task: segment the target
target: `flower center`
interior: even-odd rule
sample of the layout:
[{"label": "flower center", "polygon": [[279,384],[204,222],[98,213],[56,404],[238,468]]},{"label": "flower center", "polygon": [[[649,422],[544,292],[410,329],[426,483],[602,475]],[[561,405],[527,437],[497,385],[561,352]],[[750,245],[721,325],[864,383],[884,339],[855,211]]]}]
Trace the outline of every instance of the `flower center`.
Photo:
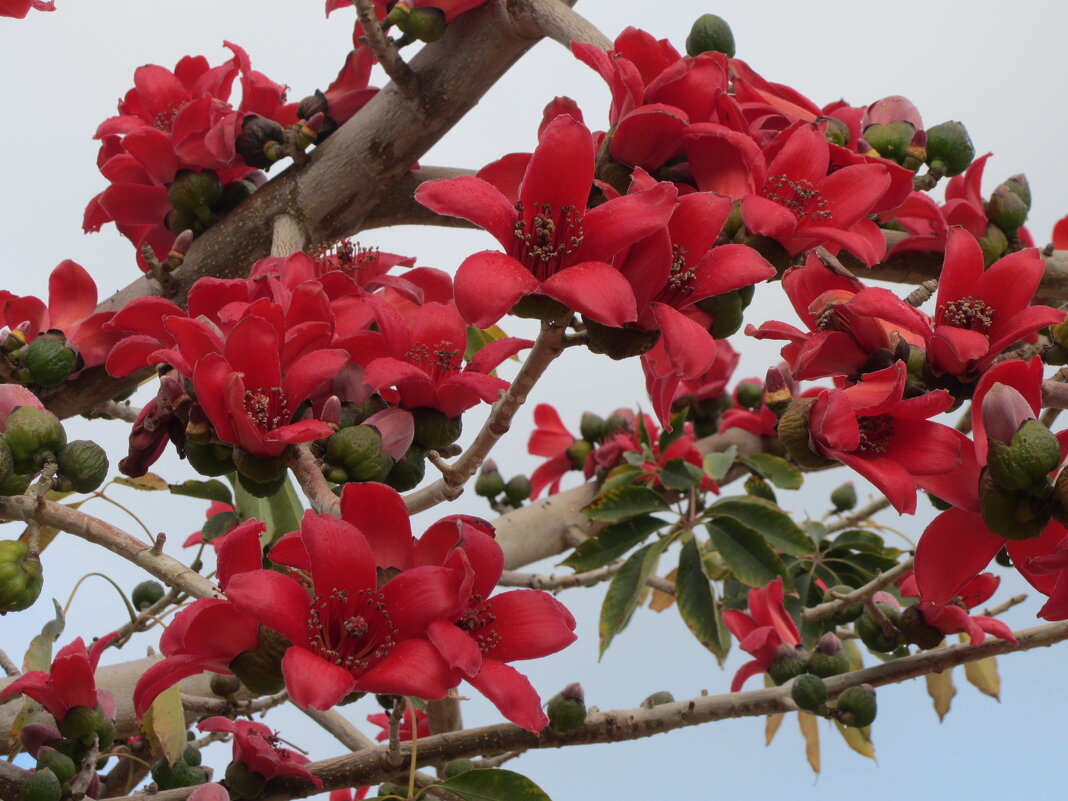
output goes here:
[{"label": "flower center", "polygon": [[784,174],[769,176],[761,194],[767,199],[771,200],[785,207],[801,222],[807,219],[813,221],[824,221],[830,219],[832,214],[825,199],[817,188],[807,179],[793,180]]},{"label": "flower center", "polygon": [[378,247],[370,248],[361,246],[346,239],[323,249],[316,254],[316,270],[319,275],[334,270],[339,270],[354,278],[358,278],[360,271],[376,262],[380,252]]},{"label": "flower center", "polygon": [[694,290],[691,285],[697,277],[695,270],[687,264],[687,250],[679,244],[672,244],[672,261],[668,278],[666,284],[658,294],[657,300],[677,308],[683,307]]},{"label": "flower center", "polygon": [[965,297],[942,305],[939,310],[941,314],[941,320],[943,324],[987,334],[992,326],[995,310],[984,301],[971,297]]},{"label": "flower center", "polygon": [[284,392],[281,387],[272,387],[253,390],[246,390],[244,397],[244,405],[245,411],[251,421],[262,431],[271,431],[289,423],[291,415]]},{"label": "flower center", "polygon": [[391,621],[382,593],[369,589],[362,589],[354,593],[344,589],[333,589],[328,597],[313,595],[307,625],[310,647],[324,659],[354,673],[365,669],[375,660],[383,658],[396,644],[397,627]]},{"label": "flower center", "polygon": [[480,603],[480,599],[477,595],[472,597],[472,603],[456,625],[470,635],[478,645],[482,653],[487,653],[497,646],[501,640],[501,636],[496,630],[488,627],[497,619],[492,610],[492,603]]},{"label": "flower center", "polygon": [[418,367],[428,374],[435,383],[439,383],[452,373],[460,371],[462,364],[462,352],[454,348],[452,342],[440,342],[432,346],[417,342],[405,353],[405,359],[410,363]]},{"label": "flower center", "polygon": [[168,107],[156,113],[151,122],[153,127],[167,133],[171,132],[174,121],[182,104],[168,106]]},{"label": "flower center", "polygon": [[575,252],[583,241],[582,213],[573,206],[564,206],[558,211],[548,204],[535,204],[534,215],[527,221],[522,204],[518,202],[516,206],[519,216],[514,225],[514,242],[509,254],[525,265],[539,281],[543,281],[563,268],[566,257]]},{"label": "flower center", "polygon": [[860,431],[860,441],[857,451],[867,453],[884,453],[894,430],[892,416],[885,414],[858,418],[858,424]]}]

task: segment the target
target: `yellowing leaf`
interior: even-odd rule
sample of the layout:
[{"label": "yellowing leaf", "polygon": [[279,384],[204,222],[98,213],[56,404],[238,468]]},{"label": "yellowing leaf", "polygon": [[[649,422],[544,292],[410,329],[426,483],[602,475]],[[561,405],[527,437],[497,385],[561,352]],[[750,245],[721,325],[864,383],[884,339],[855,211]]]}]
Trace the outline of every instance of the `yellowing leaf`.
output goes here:
[{"label": "yellowing leaf", "polygon": [[876,761],[875,750],[871,738],[871,727],[856,728],[852,727],[846,727],[836,721],[836,726],[839,732],[849,747],[861,755]]},{"label": "yellowing leaf", "polygon": [[165,757],[169,765],[173,766],[181,756],[187,744],[185,719],[178,685],[175,684],[158,695],[151,705],[142,723],[142,728],[153,747]]},{"label": "yellowing leaf", "polygon": [[[656,588],[654,587],[649,605],[649,608],[657,612],[661,612],[671,607],[675,600],[675,595]],[[676,579],[677,569],[674,569],[664,578],[674,584]]]},{"label": "yellowing leaf", "polygon": [[113,483],[134,488],[143,491],[164,491],[169,489],[169,483],[161,477],[153,473],[149,472],[142,476],[134,478],[122,476],[118,476],[112,479]]},{"label": "yellowing leaf", "polygon": [[772,742],[778,731],[785,717],[785,713],[777,713],[766,716],[765,733],[765,745],[769,746]]},{"label": "yellowing leaf", "polygon": [[925,677],[928,694],[932,699],[935,710],[942,722],[950,709],[952,698],[956,695],[957,691],[952,678],[952,672],[948,669],[940,673],[929,673]]},{"label": "yellowing leaf", "polygon": [[967,680],[984,694],[1000,701],[1000,679],[997,669],[995,657],[993,657],[964,664],[965,673]]},{"label": "yellowing leaf", "polygon": [[850,665],[850,671],[861,670],[864,665],[862,653],[857,644],[857,640],[847,639],[842,641],[843,650],[849,659]]},{"label": "yellowing leaf", "polygon": [[805,741],[805,747],[806,757],[814,773],[820,773],[820,749],[818,725],[818,720],[813,714],[805,712],[798,712],[798,720],[801,733]]}]

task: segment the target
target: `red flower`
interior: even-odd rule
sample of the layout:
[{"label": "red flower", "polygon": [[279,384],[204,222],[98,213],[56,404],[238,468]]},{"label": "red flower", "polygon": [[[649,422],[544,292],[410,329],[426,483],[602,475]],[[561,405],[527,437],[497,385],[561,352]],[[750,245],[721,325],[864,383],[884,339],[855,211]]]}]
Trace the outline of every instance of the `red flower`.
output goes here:
[{"label": "red flower", "polygon": [[31,9],[42,11],[55,11],[54,0],[0,0],[0,17],[9,17],[21,19],[25,18]]},{"label": "red flower", "polygon": [[389,399],[388,387],[395,388],[399,405],[407,409],[426,407],[438,409],[449,417],[455,417],[480,402],[495,403],[500,391],[507,389],[509,383],[489,374],[504,360],[533,344],[529,339],[503,338],[487,344],[464,367],[464,355],[467,344],[467,327],[452,304],[431,303],[421,306],[407,322],[389,303],[376,299],[373,305],[387,355],[367,362],[363,380],[375,391],[380,392]]},{"label": "red flower", "polygon": [[961,377],[975,376],[985,370],[1006,347],[1046,326],[1064,320],[1064,311],[1045,306],[1030,306],[1032,298],[1044,271],[1044,264],[1037,251],[1030,249],[1010,254],[985,269],[981,248],[972,235],[958,228],[950,228],[944,264],[939,282],[934,332],[927,343],[928,362],[935,371]]},{"label": "red flower", "polygon": [[825,457],[839,461],[857,471],[880,489],[899,513],[914,513],[916,506],[916,477],[949,473],[961,463],[960,446],[953,429],[926,419],[949,409],[953,401],[948,392],[939,390],[915,398],[903,399],[907,371],[903,362],[895,362],[891,367],[865,375],[859,383],[845,389],[825,390],[817,396],[809,417],[809,430],[815,450]]},{"label": "red flower", "polygon": [[[292,643],[282,659],[282,673],[291,697],[300,706],[327,710],[353,690],[441,699],[457,681],[435,647],[422,637],[431,620],[458,617],[465,601],[460,586],[463,577],[454,570],[436,566],[412,567],[413,549],[408,516],[398,493],[379,484],[347,485],[342,496],[342,519],[306,512],[298,538],[285,538],[271,553],[271,558],[307,572],[308,582],[269,569],[234,574],[226,590],[231,601],[241,611],[278,632]],[[399,574],[379,587],[377,566],[402,568]]]},{"label": "red flower", "polygon": [[723,615],[724,623],[739,642],[739,646],[753,656],[754,660],[743,665],[734,676],[731,686],[731,692],[738,692],[751,676],[767,671],[777,658],[777,652],[782,645],[796,646],[802,643],[797,627],[783,605],[784,596],[782,578],[778,577],[763,589],[751,588],[748,595],[748,614],[735,610],[726,610]]},{"label": "red flower", "polygon": [[[381,742],[389,739],[390,723],[390,716],[384,712],[367,715],[367,721],[381,728],[375,739]],[[412,737],[412,709],[409,705],[405,710],[399,725],[399,737],[401,741],[410,741]],[[429,736],[431,732],[429,719],[423,710],[415,710],[414,715],[416,722],[416,733],[420,739]]]},{"label": "red flower", "polygon": [[225,599],[200,599],[177,613],[160,638],[160,649],[166,658],[150,666],[139,679],[133,694],[134,709],[138,718],[142,718],[157,695],[183,678],[207,671],[224,674],[233,673],[228,666],[238,654],[257,648],[259,644],[259,624],[255,619],[240,612]]},{"label": "red flower", "polygon": [[521,183],[516,205],[495,186],[482,179],[468,177],[426,182],[416,191],[416,200],[436,212],[469,220],[494,235],[508,253],[485,251],[465,259],[455,276],[456,307],[468,322],[483,329],[497,322],[522,297],[533,294],[546,295],[600,323],[617,327],[637,320],[637,309],[630,285],[607,260],[628,246],[664,226],[675,204],[675,188],[663,183],[649,190],[615,198],[587,212],[586,205],[594,174],[594,144],[588,128],[569,115],[561,115],[544,128]]},{"label": "red flower", "polygon": [[233,735],[233,761],[244,764],[249,770],[262,776],[268,781],[278,776],[292,776],[310,781],[318,789],[322,789],[322,781],[304,767],[310,760],[298,752],[278,746],[275,732],[262,723],[249,720],[231,720],[225,717],[213,716],[198,723],[197,728],[203,732],[225,732]]},{"label": "red flower", "polygon": [[[1003,622],[987,616],[969,616],[968,611],[992,597],[1000,582],[1000,578],[988,573],[982,573],[967,583],[954,598],[942,605],[929,601],[922,601],[917,605],[926,624],[945,634],[966,633],[972,646],[981,644],[988,634],[1013,643],[1017,642],[1010,628]],[[914,574],[910,574],[900,585],[901,596],[920,598],[920,594]]]},{"label": "red flower", "polygon": [[549,493],[554,494],[559,491],[560,481],[565,473],[576,468],[568,452],[576,440],[563,423],[557,411],[550,404],[538,404],[534,411],[535,429],[532,433],[528,442],[528,452],[533,455],[547,457],[547,461],[537,467],[531,475],[532,499],[536,499],[545,487],[549,485]]},{"label": "red flower", "polygon": [[94,641],[88,650],[80,636],[61,649],[53,659],[49,672],[30,671],[13,680],[0,693],[0,701],[20,692],[40,703],[54,718],[60,726],[71,710],[78,707],[85,707],[94,711],[102,701],[101,692],[105,695],[113,717],[114,705],[106,691],[98,691],[95,686],[94,675],[101,653],[119,634],[112,633]]},{"label": "red flower", "polygon": [[430,527],[416,545],[416,562],[427,565],[444,565],[461,572],[470,583],[465,609],[458,615],[433,621],[427,627],[427,636],[452,668],[493,703],[507,719],[528,730],[538,733],[548,723],[539,696],[527,678],[507,662],[545,657],[575,642],[575,620],[567,608],[546,592],[535,590],[514,590],[490,596],[503,570],[504,554],[493,538],[493,528],[483,520],[461,516],[451,516]]}]

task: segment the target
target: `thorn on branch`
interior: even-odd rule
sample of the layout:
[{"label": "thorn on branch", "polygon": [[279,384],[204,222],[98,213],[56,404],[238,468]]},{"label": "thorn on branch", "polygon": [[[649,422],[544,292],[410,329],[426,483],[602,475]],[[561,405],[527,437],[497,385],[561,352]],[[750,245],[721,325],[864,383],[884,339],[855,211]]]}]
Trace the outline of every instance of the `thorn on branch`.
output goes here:
[{"label": "thorn on branch", "polygon": [[162,554],[164,545],[166,541],[166,534],[159,531],[149,552],[154,556],[158,556]]}]

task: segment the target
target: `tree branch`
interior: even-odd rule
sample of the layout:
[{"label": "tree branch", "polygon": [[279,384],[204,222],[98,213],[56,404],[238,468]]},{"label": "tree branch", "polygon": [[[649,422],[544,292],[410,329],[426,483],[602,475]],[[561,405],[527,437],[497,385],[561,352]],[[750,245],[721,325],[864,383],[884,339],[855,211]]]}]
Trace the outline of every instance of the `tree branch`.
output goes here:
[{"label": "tree branch", "polygon": [[145,569],[150,574],[191,596],[202,598],[223,596],[216,585],[180,562],[162,553],[154,553],[154,544],[146,543],[110,524],[62,504],[23,496],[0,497],[0,518],[41,524],[64,531],[101,546]]},{"label": "tree branch", "polygon": [[801,619],[806,622],[814,622],[831,617],[848,607],[855,604],[868,602],[874,594],[892,584],[899,578],[908,574],[913,568],[913,558],[909,557],[903,562],[881,574],[865,585],[835,599],[801,611]]},{"label": "tree branch", "polygon": [[505,0],[508,10],[517,26],[530,31],[529,35],[543,35],[570,49],[571,41],[591,44],[603,50],[607,51],[613,48],[613,42],[594,25],[572,9],[552,0]]}]

